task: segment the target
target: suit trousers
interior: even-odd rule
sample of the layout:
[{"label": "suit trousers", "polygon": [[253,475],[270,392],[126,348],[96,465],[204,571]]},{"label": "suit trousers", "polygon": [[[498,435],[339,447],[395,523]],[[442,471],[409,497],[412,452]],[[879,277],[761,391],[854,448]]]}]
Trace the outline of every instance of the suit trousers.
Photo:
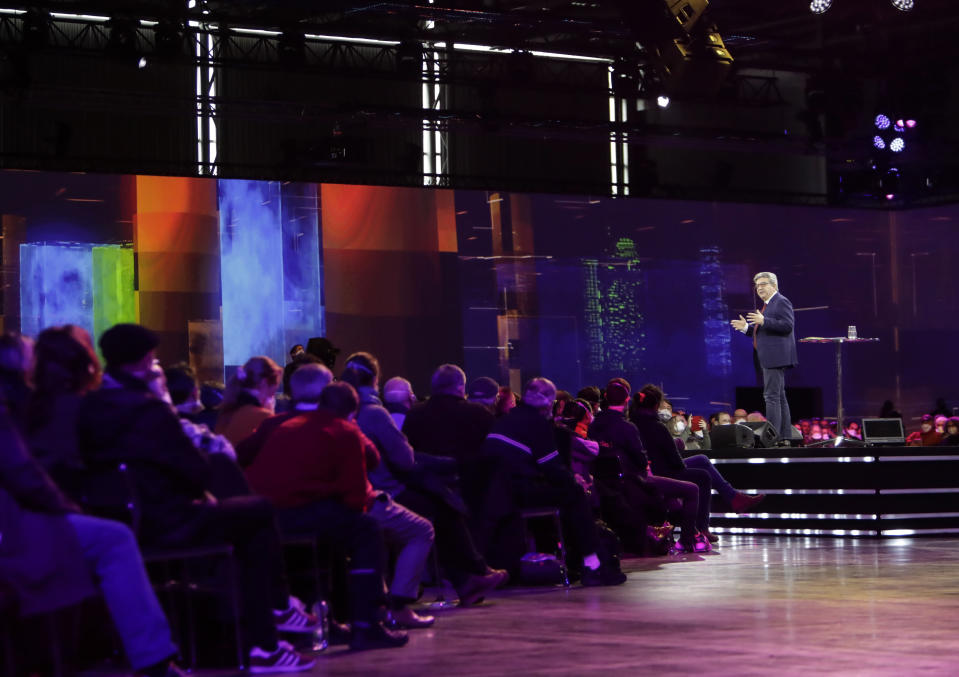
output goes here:
[{"label": "suit trousers", "polygon": [[791,416],[786,396],[784,380],[785,368],[763,368],[763,392],[766,410],[766,417],[770,425],[774,428],[781,439],[790,440]]}]

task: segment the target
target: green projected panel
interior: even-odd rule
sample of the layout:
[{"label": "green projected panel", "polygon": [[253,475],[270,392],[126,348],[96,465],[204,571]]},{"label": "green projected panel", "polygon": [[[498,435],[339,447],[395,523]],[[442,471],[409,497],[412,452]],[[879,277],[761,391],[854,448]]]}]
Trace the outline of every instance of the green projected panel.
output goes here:
[{"label": "green projected panel", "polygon": [[95,343],[105,330],[118,323],[136,323],[138,318],[134,288],[134,255],[132,247],[128,246],[105,245],[92,247],[93,271],[93,336]]}]

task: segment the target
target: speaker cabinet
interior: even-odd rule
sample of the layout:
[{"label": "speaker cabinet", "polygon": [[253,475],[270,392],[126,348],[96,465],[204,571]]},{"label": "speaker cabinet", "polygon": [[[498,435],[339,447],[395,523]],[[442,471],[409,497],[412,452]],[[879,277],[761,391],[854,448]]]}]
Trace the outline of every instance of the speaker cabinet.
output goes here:
[{"label": "speaker cabinet", "polygon": [[738,448],[751,448],[755,446],[757,437],[754,432],[750,427],[740,424],[716,425],[710,432],[711,449]]},{"label": "speaker cabinet", "polygon": [[744,425],[752,429],[755,434],[755,446],[761,448],[768,448],[776,446],[778,439],[778,432],[766,421],[758,422],[745,422],[739,425]]}]

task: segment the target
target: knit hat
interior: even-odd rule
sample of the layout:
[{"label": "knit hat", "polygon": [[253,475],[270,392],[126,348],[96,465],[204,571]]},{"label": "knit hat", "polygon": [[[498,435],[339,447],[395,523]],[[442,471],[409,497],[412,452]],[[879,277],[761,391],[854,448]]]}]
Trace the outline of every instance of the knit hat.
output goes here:
[{"label": "knit hat", "polygon": [[118,324],[105,331],[99,340],[99,346],[107,365],[120,366],[137,362],[145,357],[148,353],[159,345],[159,339],[154,332],[138,324]]},{"label": "knit hat", "polygon": [[495,398],[499,390],[499,385],[493,378],[483,376],[476,379],[469,385],[468,392],[468,399],[473,400],[486,400]]}]

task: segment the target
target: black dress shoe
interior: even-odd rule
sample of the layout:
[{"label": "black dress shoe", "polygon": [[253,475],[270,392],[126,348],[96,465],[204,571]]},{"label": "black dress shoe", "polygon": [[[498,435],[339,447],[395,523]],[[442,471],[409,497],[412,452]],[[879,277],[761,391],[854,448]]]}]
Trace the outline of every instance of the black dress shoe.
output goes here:
[{"label": "black dress shoe", "polygon": [[362,627],[354,624],[350,644],[351,650],[357,651],[384,648],[394,648],[406,645],[409,640],[407,633],[401,630],[391,630],[385,627],[381,621],[367,627]]},{"label": "black dress shoe", "polygon": [[485,597],[485,595],[495,590],[502,580],[498,574],[488,574],[484,576],[472,575],[465,582],[457,591],[460,602],[460,606],[469,606],[480,603]]},{"label": "black dress shoe", "polygon": [[584,568],[581,581],[581,584],[585,587],[608,586],[619,585],[627,581],[627,576],[618,569],[611,568],[602,564],[599,568],[595,569]]}]

